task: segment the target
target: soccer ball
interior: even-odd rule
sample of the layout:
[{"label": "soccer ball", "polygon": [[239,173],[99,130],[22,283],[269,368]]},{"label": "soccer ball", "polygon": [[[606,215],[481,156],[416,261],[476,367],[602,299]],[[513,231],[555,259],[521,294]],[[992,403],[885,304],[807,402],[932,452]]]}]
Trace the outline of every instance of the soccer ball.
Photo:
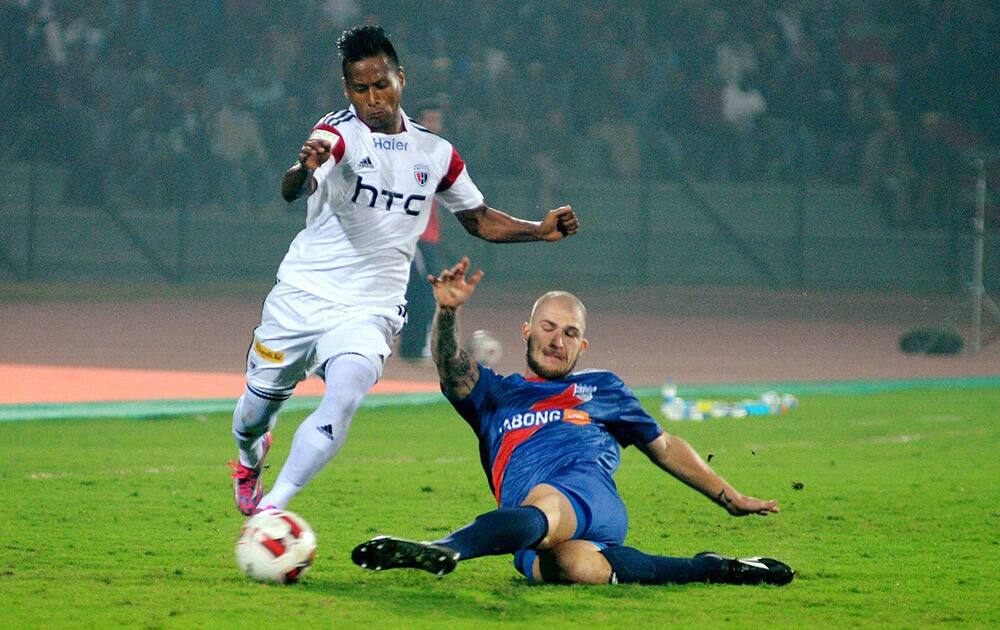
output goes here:
[{"label": "soccer ball", "polygon": [[304,575],[314,560],[316,547],[316,538],[311,526],[301,517],[289,511],[269,509],[252,516],[242,526],[235,551],[238,566],[249,577],[257,581],[284,584],[296,582]]},{"label": "soccer ball", "polygon": [[468,343],[468,348],[473,359],[494,370],[502,358],[502,349],[501,345],[497,339],[493,337],[491,333],[485,330],[476,330],[472,335]]}]

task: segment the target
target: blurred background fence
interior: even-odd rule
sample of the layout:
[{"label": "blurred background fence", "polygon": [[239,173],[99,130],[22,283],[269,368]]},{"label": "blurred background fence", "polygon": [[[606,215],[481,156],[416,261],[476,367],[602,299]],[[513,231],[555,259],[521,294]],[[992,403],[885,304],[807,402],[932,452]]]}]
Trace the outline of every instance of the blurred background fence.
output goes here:
[{"label": "blurred background fence", "polygon": [[301,202],[285,207],[277,183],[316,119],[344,106],[334,42],[342,29],[363,22],[381,23],[393,37],[408,76],[403,108],[432,100],[444,110],[446,131],[492,204],[524,217],[565,202],[574,205],[587,229],[559,248],[487,246],[461,234],[456,220],[443,219],[445,253],[474,255],[498,282],[542,284],[555,277],[581,283],[731,285],[957,292],[970,278],[976,158],[986,161],[986,289],[1000,286],[1000,213],[995,192],[1000,169],[998,8],[988,0],[923,1],[725,0],[614,3],[445,1],[433,3],[339,0],[264,4],[238,0],[156,1],[0,0],[2,103],[0,281],[165,280],[178,283],[269,279],[305,216]]},{"label": "blurred background fence", "polygon": [[[959,289],[967,282],[972,258],[972,231],[962,228],[903,229],[882,224],[877,206],[864,191],[848,186],[810,184],[806,187],[769,183],[683,183],[666,180],[626,182],[563,177],[549,194],[576,205],[587,228],[578,237],[557,247],[492,246],[465,235],[457,221],[444,217],[444,249],[449,259],[466,253],[488,270],[495,281],[535,285],[557,280],[577,284],[614,282],[621,285],[693,284],[866,289],[911,292],[945,292]],[[90,207],[70,205],[59,199],[59,187],[40,189],[28,168],[9,173],[5,191],[6,232],[0,247],[1,278],[66,282],[105,279],[120,281],[165,280],[182,284],[235,279],[264,281],[272,277],[292,237],[302,228],[303,212],[286,212],[277,203],[235,212],[212,206],[159,206],[155,211],[130,204]],[[514,178],[499,180],[486,177],[478,179],[488,198],[505,208],[534,208],[531,182]],[[987,288],[999,286],[1000,262],[996,254],[986,260]],[[986,240],[987,251],[996,253],[999,240],[994,232]]]}]

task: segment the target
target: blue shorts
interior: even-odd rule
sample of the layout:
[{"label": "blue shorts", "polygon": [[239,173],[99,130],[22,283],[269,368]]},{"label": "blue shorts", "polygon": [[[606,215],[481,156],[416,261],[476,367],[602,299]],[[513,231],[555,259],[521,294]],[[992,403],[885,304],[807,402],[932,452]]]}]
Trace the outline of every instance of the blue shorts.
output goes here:
[{"label": "blue shorts", "polygon": [[[561,469],[545,480],[539,482],[553,486],[565,495],[573,507],[577,520],[577,528],[572,538],[592,542],[600,548],[624,544],[628,526],[627,510],[610,475],[590,464],[576,465]],[[514,554],[514,566],[529,579],[533,581],[532,567],[537,554],[533,549],[522,549]]]}]

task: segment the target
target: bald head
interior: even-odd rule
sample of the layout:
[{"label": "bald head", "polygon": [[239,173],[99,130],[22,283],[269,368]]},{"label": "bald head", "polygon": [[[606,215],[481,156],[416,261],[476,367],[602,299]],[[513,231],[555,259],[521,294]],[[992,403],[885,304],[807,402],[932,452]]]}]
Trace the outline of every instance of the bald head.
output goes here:
[{"label": "bald head", "polygon": [[564,291],[550,291],[540,296],[533,305],[531,312],[529,323],[534,323],[539,313],[543,311],[546,306],[550,304],[567,309],[575,310],[579,323],[580,333],[584,332],[586,325],[586,309],[583,303],[574,294]]},{"label": "bald head", "polygon": [[529,374],[548,379],[560,379],[572,371],[579,357],[586,349],[588,344],[584,336],[586,321],[586,309],[580,300],[570,293],[563,291],[551,291],[539,297],[533,305],[530,320],[522,325],[522,333],[527,345],[526,357]]}]

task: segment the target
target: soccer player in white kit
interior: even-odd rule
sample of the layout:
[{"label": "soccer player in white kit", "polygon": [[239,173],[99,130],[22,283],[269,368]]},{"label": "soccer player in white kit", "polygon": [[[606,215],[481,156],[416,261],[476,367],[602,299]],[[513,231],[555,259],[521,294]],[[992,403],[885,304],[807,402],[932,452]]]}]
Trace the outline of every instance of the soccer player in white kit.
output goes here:
[{"label": "soccer player in white kit", "polygon": [[[238,511],[248,515],[267,507],[283,508],[336,454],[345,440],[351,420],[367,392],[380,378],[394,338],[405,321],[405,291],[417,239],[426,226],[433,197],[454,214],[469,233],[492,242],[555,241],[575,234],[580,225],[569,205],[551,211],[539,222],[520,220],[486,205],[457,151],[446,141],[409,120],[399,105],[406,78],[393,46],[380,27],[364,26],[345,31],[336,44],[342,58],[343,86],[351,107],[321,118],[282,181],[282,196],[289,201],[308,194],[306,226],[294,239],[277,273],[278,281],[264,302],[261,323],[255,330],[247,358],[246,387],[235,408],[232,431],[239,451],[239,462],[230,462]],[[325,379],[326,390],[317,409],[298,426],[286,462],[269,492],[265,496],[261,474],[279,408],[311,372]]]}]

